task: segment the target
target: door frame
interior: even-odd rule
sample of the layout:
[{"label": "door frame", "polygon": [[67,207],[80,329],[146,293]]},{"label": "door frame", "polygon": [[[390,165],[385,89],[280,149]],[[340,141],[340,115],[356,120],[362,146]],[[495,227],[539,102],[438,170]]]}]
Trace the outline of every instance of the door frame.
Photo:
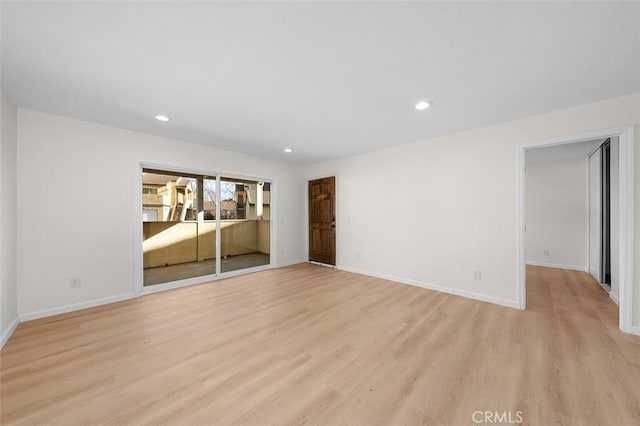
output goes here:
[{"label": "door frame", "polygon": [[[597,209],[594,216],[591,213],[591,203],[592,199],[597,198],[599,202],[601,198],[601,188],[599,185],[596,192],[592,186],[592,169],[591,158],[597,153],[599,154],[600,145],[587,155],[587,182],[588,186],[587,191],[587,203],[588,201],[587,212],[587,258],[586,262],[587,266],[587,272],[600,283],[601,269],[601,262],[598,262],[597,269],[597,274],[593,274],[592,255],[594,249],[592,242],[593,233],[591,231],[592,222],[598,222],[598,232],[595,233],[599,242],[600,238],[599,232],[601,228],[601,208]],[[602,244],[596,244],[595,247],[598,251],[597,259],[601,259],[600,246]],[[601,166],[601,158],[599,158],[599,166]],[[598,175],[600,175],[602,171],[598,170]],[[615,303],[620,303],[617,299]]]},{"label": "door frame", "polygon": [[[305,193],[303,199],[305,200],[304,215],[303,222],[305,227],[304,232],[304,241],[305,253],[304,258],[305,262],[311,262],[329,267],[338,268],[340,264],[339,259],[339,240],[338,236],[340,227],[339,224],[339,184],[338,186],[339,177],[337,172],[334,172],[305,178],[305,182],[304,189]],[[335,235],[335,251],[336,261],[335,265],[322,264],[309,260],[309,182],[318,179],[328,178],[332,176],[335,180],[334,197],[334,205],[336,222]]]},{"label": "door frame", "polygon": [[517,281],[517,297],[520,309],[526,309],[526,272],[525,245],[526,241],[525,226],[526,222],[525,211],[525,186],[526,182],[525,167],[525,152],[529,149],[583,142],[610,137],[619,137],[619,254],[620,280],[619,293],[619,328],[626,333],[632,333],[633,303],[634,248],[634,200],[633,195],[634,172],[633,168],[634,164],[634,133],[633,125],[621,127],[599,130],[581,134],[560,137],[523,143],[518,146],[518,152],[516,180],[517,184]]},{"label": "door frame", "polygon": [[[598,148],[601,152],[600,163],[600,182],[601,182],[599,194],[600,198],[600,235],[600,278],[599,283],[609,292],[611,298],[613,289],[612,274],[611,255],[612,251],[611,238],[612,221],[611,214],[611,158],[611,138],[607,138]],[[606,260],[607,255],[609,258],[609,283],[606,282],[607,279]],[[602,148],[607,144],[608,153]],[[608,197],[607,205],[605,205],[604,197]],[[604,173],[608,174],[608,179],[605,179]],[[605,239],[609,240],[608,248]],[[607,169],[604,170],[605,164]]]}]

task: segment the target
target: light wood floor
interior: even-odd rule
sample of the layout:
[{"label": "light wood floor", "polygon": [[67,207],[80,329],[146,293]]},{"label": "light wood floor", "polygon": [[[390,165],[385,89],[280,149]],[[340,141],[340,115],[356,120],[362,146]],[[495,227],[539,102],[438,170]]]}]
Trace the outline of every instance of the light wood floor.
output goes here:
[{"label": "light wood floor", "polygon": [[640,425],[640,338],[621,333],[617,328],[617,308],[599,286],[584,273],[533,267],[528,268],[528,308],[525,312],[312,265],[299,265],[151,295],[125,302],[21,324],[1,353],[1,424],[188,424],[318,424],[329,425],[472,424],[473,411],[521,411],[525,424],[544,425]]}]

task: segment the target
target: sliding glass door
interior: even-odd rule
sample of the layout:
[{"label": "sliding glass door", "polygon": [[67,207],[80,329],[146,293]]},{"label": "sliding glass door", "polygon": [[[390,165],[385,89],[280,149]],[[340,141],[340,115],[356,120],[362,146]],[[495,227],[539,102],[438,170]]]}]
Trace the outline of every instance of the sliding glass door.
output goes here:
[{"label": "sliding glass door", "polygon": [[221,196],[220,208],[221,228],[221,272],[227,272],[267,265],[270,263],[270,183],[243,179],[237,179],[222,177],[220,186]]},{"label": "sliding glass door", "polygon": [[591,153],[588,160],[589,170],[589,271],[593,277],[601,283],[606,289],[610,290],[612,283],[612,185],[611,165],[612,163],[611,140],[607,139],[595,151]]},{"label": "sliding glass door", "polygon": [[611,172],[610,168],[611,160],[611,143],[608,138],[601,146],[601,219],[601,281],[607,288],[611,289]]},{"label": "sliding glass door", "polygon": [[271,183],[253,180],[203,175],[196,174],[144,168],[142,182],[142,222],[144,286],[149,286],[204,276],[214,277],[219,274],[270,265],[270,231]]}]

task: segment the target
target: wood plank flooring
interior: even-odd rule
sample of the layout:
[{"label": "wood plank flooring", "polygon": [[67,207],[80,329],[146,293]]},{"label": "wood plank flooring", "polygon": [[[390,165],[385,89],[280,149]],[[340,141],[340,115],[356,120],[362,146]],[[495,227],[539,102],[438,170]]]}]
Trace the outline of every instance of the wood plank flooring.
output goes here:
[{"label": "wood plank flooring", "polygon": [[536,267],[527,269],[528,309],[524,312],[364,276],[303,264],[150,295],[137,299],[21,324],[0,354],[0,420],[1,424],[216,425],[246,424],[399,425],[407,424],[472,425],[474,411],[522,412],[523,423],[535,425],[640,425],[640,338],[623,334],[617,328],[617,309],[597,283],[584,273]]}]

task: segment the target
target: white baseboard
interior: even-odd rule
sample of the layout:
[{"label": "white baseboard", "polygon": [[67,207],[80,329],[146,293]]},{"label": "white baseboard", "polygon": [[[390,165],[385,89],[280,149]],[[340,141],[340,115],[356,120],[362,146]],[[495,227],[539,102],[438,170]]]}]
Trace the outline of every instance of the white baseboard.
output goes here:
[{"label": "white baseboard", "polygon": [[51,316],[75,311],[98,306],[113,303],[130,299],[135,297],[135,293],[125,293],[127,294],[122,294],[73,304],[50,309],[23,314],[18,315],[21,322],[47,317]]},{"label": "white baseboard", "polygon": [[[203,283],[246,273],[271,269],[270,265],[253,268],[250,270],[243,270],[236,273],[228,273],[217,277],[214,275],[211,276],[197,277],[164,284],[160,284],[143,288],[142,294],[138,296],[133,293],[127,293],[64,306],[24,314],[20,314],[14,327],[20,322],[28,321],[89,308],[131,299],[137,297],[162,291],[174,289],[191,285]],[[303,260],[295,260],[278,264],[278,268],[306,262]],[[8,339],[13,330],[11,330],[6,338]],[[5,339],[5,334],[3,334],[1,339]],[[3,345],[5,340],[1,340]]]},{"label": "white baseboard", "polygon": [[569,265],[550,263],[534,261],[527,260],[526,263],[528,265],[535,266],[539,266],[553,268],[561,269],[574,270],[584,272],[588,272],[586,267],[574,265]]},{"label": "white baseboard", "polygon": [[17,316],[6,329],[2,333],[0,337],[0,351],[12,335],[19,324],[20,320]]},{"label": "white baseboard", "polygon": [[636,327],[631,327],[631,334],[633,334],[639,336],[640,336],[640,326]]},{"label": "white baseboard", "polygon": [[269,265],[264,265],[250,268],[238,269],[238,270],[221,273],[215,280],[230,278],[238,276],[245,275],[268,270],[276,268],[277,267]]},{"label": "white baseboard", "polygon": [[315,261],[311,260],[306,261],[306,263],[307,263],[319,266],[326,267],[333,269],[341,269],[336,265],[328,264]]},{"label": "white baseboard", "polygon": [[143,286],[142,292],[141,294],[142,296],[159,292],[164,291],[185,287],[194,285],[202,284],[220,279],[214,274],[210,275],[207,275],[184,279],[180,280],[157,284],[147,286]]},{"label": "white baseboard", "polygon": [[610,291],[608,294],[609,294],[609,296],[616,305],[619,305],[619,298],[614,295],[613,292]]},{"label": "white baseboard", "polygon": [[278,263],[277,268],[287,267],[306,262],[307,261],[303,259],[299,259],[297,260],[282,262]]},{"label": "white baseboard", "polygon": [[517,300],[510,300],[478,293],[453,288],[431,283],[424,282],[407,278],[390,275],[339,265],[338,264],[337,269],[358,274],[370,276],[408,285],[419,287],[444,293],[490,303],[515,309],[521,310],[520,305]]},{"label": "white baseboard", "polygon": [[190,278],[143,287],[142,295],[146,295],[168,290],[171,290],[188,286],[202,284],[219,280],[261,271],[289,266],[305,262],[300,260],[296,260],[278,264],[277,266],[265,265],[252,268],[247,268],[229,272],[223,273],[217,276],[215,274]]}]

